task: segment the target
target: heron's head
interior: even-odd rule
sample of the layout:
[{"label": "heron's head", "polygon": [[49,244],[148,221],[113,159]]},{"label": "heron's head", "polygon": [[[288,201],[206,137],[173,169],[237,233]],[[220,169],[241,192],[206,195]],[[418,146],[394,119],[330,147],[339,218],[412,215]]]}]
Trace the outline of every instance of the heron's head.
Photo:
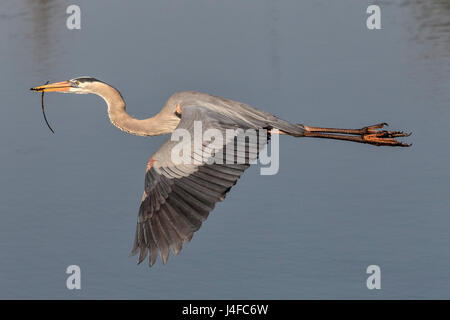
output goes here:
[{"label": "heron's head", "polygon": [[52,83],[32,88],[30,90],[42,92],[55,92],[72,93],[81,94],[96,93],[97,89],[105,84],[101,81],[91,77],[83,77],[76,78],[66,81]]}]

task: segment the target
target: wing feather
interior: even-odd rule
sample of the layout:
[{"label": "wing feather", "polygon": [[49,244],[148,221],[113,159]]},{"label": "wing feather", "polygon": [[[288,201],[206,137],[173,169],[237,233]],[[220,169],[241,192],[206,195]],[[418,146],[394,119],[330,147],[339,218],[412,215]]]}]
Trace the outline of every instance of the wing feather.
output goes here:
[{"label": "wing feather", "polygon": [[[262,144],[255,143],[249,139],[239,139],[235,136],[223,142],[224,147],[215,154],[209,153],[217,162],[212,162],[201,159],[200,154],[193,154],[192,158],[200,161],[189,164],[174,164],[171,159],[171,150],[176,143],[168,139],[152,157],[152,166],[146,171],[144,194],[139,210],[138,221],[132,254],[139,254],[138,263],[141,263],[148,255],[150,267],[154,264],[159,253],[163,263],[167,263],[171,249],[175,256],[182,250],[183,242],[189,242],[218,202],[223,200],[230,189],[250,165],[250,161],[256,158]],[[184,107],[178,128],[187,129],[192,135],[194,120],[202,121],[203,129],[215,128],[220,130],[225,134],[226,129],[246,128],[263,129],[256,127],[245,127],[244,122],[233,119],[202,107]],[[227,150],[234,150],[234,163],[226,163]],[[239,160],[245,163],[235,163]]]}]

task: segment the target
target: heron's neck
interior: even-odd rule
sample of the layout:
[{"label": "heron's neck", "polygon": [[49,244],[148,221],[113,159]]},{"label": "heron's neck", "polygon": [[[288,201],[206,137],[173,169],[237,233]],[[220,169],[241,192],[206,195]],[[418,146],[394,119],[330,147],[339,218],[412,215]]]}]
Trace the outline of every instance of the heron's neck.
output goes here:
[{"label": "heron's neck", "polygon": [[145,119],[138,119],[134,118],[126,112],[126,103],[118,90],[106,84],[105,84],[98,88],[95,93],[104,99],[108,107],[108,113],[111,123],[122,131],[132,134],[142,136],[152,136],[170,133],[164,127],[162,123],[158,123],[158,113],[156,116]]}]

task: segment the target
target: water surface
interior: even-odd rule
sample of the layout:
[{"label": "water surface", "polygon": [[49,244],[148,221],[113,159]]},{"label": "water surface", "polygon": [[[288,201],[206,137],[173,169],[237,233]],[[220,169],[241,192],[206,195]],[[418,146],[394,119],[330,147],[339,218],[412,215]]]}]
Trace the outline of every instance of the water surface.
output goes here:
[{"label": "water surface", "polygon": [[[377,1],[382,11],[382,30],[369,31],[365,25],[367,1],[212,1],[208,0],[108,1],[77,1],[82,11],[82,30],[68,30],[65,23],[68,1],[3,0],[0,5],[1,116],[0,121],[0,298],[44,298],[229,299],[367,298],[372,299],[423,298],[450,298],[450,210],[449,190],[450,50],[450,9],[448,1]],[[28,91],[29,87],[49,81],[59,81],[85,75],[97,77],[117,87],[125,97],[130,114],[144,118],[158,112],[168,97],[176,91],[195,90],[240,100],[292,121],[319,126],[359,127],[387,120],[393,128],[414,131],[410,149],[379,148],[343,142],[282,138],[280,172],[273,176],[260,176],[258,168],[248,170],[223,203],[219,204],[182,253],[163,266],[159,262],[151,269],[128,256],[131,249],[147,159],[167,137],[142,138],[123,134],[108,122],[104,101],[94,96],[47,94],[46,99],[48,116],[57,134],[51,134],[43,122],[39,96]],[[74,263],[82,269],[82,291],[67,291],[65,268]],[[366,267],[374,263],[382,267],[382,290],[366,289]]]}]

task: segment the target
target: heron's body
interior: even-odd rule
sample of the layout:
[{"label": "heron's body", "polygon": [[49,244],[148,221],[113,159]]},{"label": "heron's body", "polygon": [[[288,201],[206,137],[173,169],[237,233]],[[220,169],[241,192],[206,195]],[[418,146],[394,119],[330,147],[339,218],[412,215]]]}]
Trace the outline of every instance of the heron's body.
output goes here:
[{"label": "heron's body", "polygon": [[[189,241],[213,209],[216,203],[223,200],[230,189],[257,156],[261,146],[257,145],[255,150],[246,152],[244,162],[210,161],[206,159],[185,163],[175,163],[170,156],[176,143],[169,138],[150,158],[147,165],[144,192],[139,211],[133,253],[139,252],[139,263],[149,255],[149,264],[153,265],[159,252],[164,264],[168,260],[170,248],[175,255],[180,252],[183,242]],[[188,91],[172,94],[160,112],[152,117],[142,120],[134,118],[127,113],[125,101],[119,91],[106,83],[90,77],[83,77],[33,88],[36,91],[50,91],[80,93],[92,93],[101,96],[107,104],[109,117],[112,124],[127,133],[143,136],[149,136],[169,134],[178,129],[193,133],[195,121],[201,121],[204,130],[213,129],[224,134],[229,129],[249,129],[267,132],[265,137],[269,138],[273,131],[296,137],[310,137],[345,140],[376,145],[401,146],[409,146],[394,139],[408,135],[402,132],[378,130],[386,124],[380,124],[359,129],[340,129],[311,127],[282,120],[269,113],[261,111],[243,103],[203,93]],[[219,160],[225,160],[228,146],[244,145],[245,150],[251,150],[249,140],[238,141],[235,136],[232,140],[224,140],[221,151]]]},{"label": "heron's body", "polygon": [[108,107],[108,113],[111,123],[121,130],[132,134],[144,136],[150,136],[168,134],[172,132],[179,125],[180,117],[176,115],[177,108],[182,111],[185,106],[199,106],[233,119],[239,119],[247,123],[250,127],[259,128],[276,128],[295,136],[301,136],[304,132],[302,125],[293,125],[270,114],[259,110],[243,103],[208,94],[191,91],[185,91],[176,93],[171,96],[165,104],[161,111],[153,117],[141,120],[131,117],[126,111],[126,105],[124,100],[118,90],[106,84],[99,83],[97,94],[103,98],[106,102]]}]

